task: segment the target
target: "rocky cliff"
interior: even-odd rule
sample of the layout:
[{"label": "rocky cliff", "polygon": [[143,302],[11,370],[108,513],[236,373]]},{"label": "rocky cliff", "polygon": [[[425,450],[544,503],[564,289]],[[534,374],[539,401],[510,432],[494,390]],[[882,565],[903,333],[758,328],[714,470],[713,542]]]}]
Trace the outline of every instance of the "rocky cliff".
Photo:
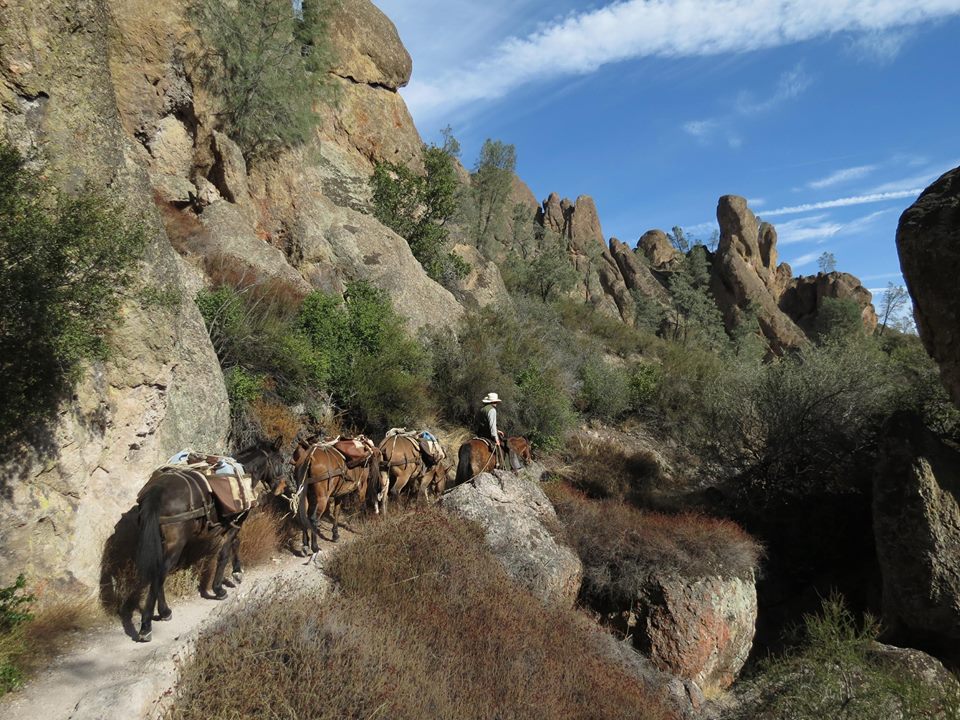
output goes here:
[{"label": "rocky cliff", "polygon": [[196,65],[198,37],[187,18],[185,0],[80,0],[76,2],[9,0],[0,4],[0,134],[43,166],[67,191],[85,182],[107,188],[147,222],[151,243],[139,275],[144,286],[172,292],[182,300],[175,309],[148,308],[130,300],[111,341],[116,351],[109,362],[89,368],[44,448],[25,448],[3,466],[0,508],[0,586],[22,571],[67,585],[98,586],[102,546],[152,468],[183,447],[224,452],[230,416],[223,379],[193,296],[210,279],[272,284],[271,289],[300,297],[315,288],[337,293],[352,279],[367,280],[386,290],[412,329],[428,324],[449,328],[464,312],[451,294],[428,278],[404,240],[363,212],[369,205],[368,179],[376,162],[386,160],[419,166],[422,143],[397,89],[408,81],[412,63],[391,22],[369,0],[342,0],[328,23],[337,60],[329,73],[340,98],[335,106],[318,108],[323,120],[312,143],[249,167],[234,141],[218,130],[218,99],[205,89]]},{"label": "rocky cliff", "polygon": [[955,404],[960,405],[960,301],[957,294],[957,279],[960,275],[960,167],[945,174],[923,192],[916,202],[902,214],[897,233],[897,245],[903,274],[913,302],[918,331],[927,350],[940,366],[941,376]]}]

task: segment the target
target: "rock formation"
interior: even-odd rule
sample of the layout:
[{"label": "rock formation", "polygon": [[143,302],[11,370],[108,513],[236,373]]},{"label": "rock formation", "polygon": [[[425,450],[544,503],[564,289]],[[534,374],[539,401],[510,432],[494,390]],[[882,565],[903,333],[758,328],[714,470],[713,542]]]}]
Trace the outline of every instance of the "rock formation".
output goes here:
[{"label": "rock formation", "polygon": [[483,528],[487,544],[511,577],[545,602],[573,606],[579,591],[583,570],[579,559],[571,549],[557,542],[549,528],[557,525],[558,521],[552,505],[535,480],[528,476],[496,470],[493,474],[484,473],[448,492],[441,500],[443,508],[478,524]]},{"label": "rock formation", "polygon": [[[789,265],[777,262],[776,231],[772,225],[759,222],[742,197],[728,195],[720,198],[717,211],[720,234],[719,244],[712,261],[711,290],[722,312],[728,329],[735,327],[748,311],[754,314],[773,352],[777,354],[803,347],[814,327],[817,313],[824,298],[853,299],[861,308],[865,330],[871,332],[876,328],[877,320],[871,295],[854,276],[844,273],[835,273],[794,279]],[[646,247],[662,247],[657,238],[650,238]]]},{"label": "rock formation", "polygon": [[650,230],[639,239],[636,251],[645,256],[652,267],[660,270],[669,268],[680,258],[680,253],[670,242],[666,234],[660,230]]},{"label": "rock formation", "polygon": [[669,304],[669,294],[664,286],[654,275],[650,268],[640,255],[616,238],[610,238],[610,252],[617,264],[626,287],[632,291],[638,291],[643,295],[654,300],[659,304],[665,306]]},{"label": "rock formation", "polygon": [[924,191],[918,199],[901,217],[897,233],[897,244],[902,271],[913,302],[918,331],[926,349],[940,366],[941,377],[955,404],[960,405],[960,300],[957,293],[957,279],[960,275],[960,167],[945,174]]},{"label": "rock formation", "polygon": [[92,367],[58,420],[50,452],[19,457],[2,471],[5,498],[0,508],[0,586],[20,573],[96,588],[102,546],[151,469],[185,446],[214,452],[226,450],[229,412],[222,374],[192,297],[206,282],[223,280],[268,283],[273,291],[297,298],[316,288],[337,293],[351,280],[366,280],[386,290],[412,330],[426,324],[450,328],[464,312],[453,296],[428,277],[403,240],[361,211],[369,206],[368,179],[376,162],[386,160],[420,166],[422,143],[397,89],[408,81],[412,64],[391,22],[368,0],[343,0],[327,23],[338,58],[330,77],[339,89],[339,105],[321,108],[317,142],[250,165],[218,123],[219,99],[209,93],[195,64],[200,42],[179,0],[145,3],[81,0],[66,11],[61,2],[14,0],[0,4],[0,133],[27,154],[38,154],[67,190],[87,181],[116,194],[148,223],[151,244],[140,276],[145,287],[178,292],[183,300],[175,310],[147,310],[131,300],[124,309],[124,324],[114,332],[115,353],[109,362]]},{"label": "rock formation", "polygon": [[954,646],[960,641],[960,452],[946,445],[924,427],[920,419],[907,414],[897,414],[889,422],[874,480],[874,533],[883,580],[883,600],[884,620],[890,628],[903,628]]},{"label": "rock formation", "polygon": [[459,291],[462,295],[465,305],[475,307],[483,307],[509,304],[511,299],[496,263],[483,257],[473,245],[458,244],[453,246],[452,251],[471,266],[470,272],[459,282]]},{"label": "rock formation", "polygon": [[[123,318],[112,339],[113,358],[91,368],[77,388],[74,400],[59,413],[47,449],[22,449],[0,469],[4,499],[0,503],[0,585],[6,585],[21,571],[57,584],[98,587],[101,550],[117,519],[133,504],[137,490],[155,466],[181,447],[221,450],[225,445],[229,416],[222,375],[201,318],[186,288],[183,266],[171,248],[151,199],[150,180],[139,154],[145,151],[125,133],[108,59],[115,34],[100,2],[80,1],[66,14],[59,2],[12,1],[0,5],[0,133],[24,152],[37,151],[48,163],[46,171],[68,189],[87,181],[112,193],[144,218],[149,237],[148,259],[139,273],[143,286],[181,294],[182,300],[174,309],[148,310],[133,299],[125,304]],[[173,148],[181,144],[175,128],[165,127],[156,142]],[[163,170],[182,169],[183,158],[170,148]]]},{"label": "rock formation", "polygon": [[567,199],[561,200],[558,194],[551,193],[537,212],[536,220],[537,224],[567,240],[571,259],[582,280],[574,291],[575,295],[594,305],[600,310],[621,317],[624,321],[633,322],[633,301],[617,264],[606,245],[595,203],[591,197],[582,194],[575,203]]}]

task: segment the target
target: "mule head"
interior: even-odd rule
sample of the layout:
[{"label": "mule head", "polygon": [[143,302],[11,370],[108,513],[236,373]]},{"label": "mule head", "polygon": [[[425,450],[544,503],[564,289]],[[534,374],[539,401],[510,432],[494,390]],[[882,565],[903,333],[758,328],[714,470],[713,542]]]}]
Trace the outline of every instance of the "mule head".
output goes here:
[{"label": "mule head", "polygon": [[283,438],[280,436],[271,441],[261,440],[250,447],[236,454],[236,458],[244,467],[254,480],[262,484],[274,495],[280,495],[287,485],[287,464],[283,449]]}]

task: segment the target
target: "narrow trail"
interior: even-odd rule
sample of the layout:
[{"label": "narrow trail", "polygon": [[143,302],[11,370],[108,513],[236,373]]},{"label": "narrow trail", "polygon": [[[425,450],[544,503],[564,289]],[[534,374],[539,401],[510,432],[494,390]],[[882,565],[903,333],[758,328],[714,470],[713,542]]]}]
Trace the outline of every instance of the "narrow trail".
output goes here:
[{"label": "narrow trail", "polygon": [[[242,585],[228,591],[228,599],[217,601],[198,597],[180,599],[170,604],[174,614],[170,622],[153,622],[153,641],[147,644],[134,642],[118,621],[85,634],[65,653],[18,691],[10,693],[0,701],[0,716],[6,720],[153,720],[162,714],[179,675],[179,667],[188,656],[195,640],[201,631],[280,584],[298,588],[312,588],[320,597],[329,590],[329,580],[323,572],[323,561],[337,545],[322,539],[320,553],[312,559],[283,553],[271,563],[247,570]],[[343,533],[341,543],[351,538],[351,533]]]}]

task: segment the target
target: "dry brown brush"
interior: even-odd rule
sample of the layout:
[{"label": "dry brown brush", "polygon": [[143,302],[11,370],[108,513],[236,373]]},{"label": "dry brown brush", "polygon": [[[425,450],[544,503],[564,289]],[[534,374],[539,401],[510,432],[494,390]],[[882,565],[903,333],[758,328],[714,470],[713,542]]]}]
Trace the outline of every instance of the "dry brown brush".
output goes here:
[{"label": "dry brown brush", "polygon": [[722,578],[745,577],[756,569],[762,554],[761,545],[733,522],[693,513],[672,515],[638,510],[611,500],[593,501],[564,483],[553,483],[546,488],[561,521],[567,541],[576,551],[584,565],[584,577],[580,600],[599,610],[628,605],[654,576],[677,575],[688,578],[713,576]]},{"label": "dry brown brush", "polygon": [[328,567],[341,592],[321,603],[310,594],[282,588],[264,604],[199,638],[196,655],[184,668],[178,699],[167,715],[170,720],[252,717],[318,720],[328,718],[513,718],[615,718],[648,720],[669,718],[657,696],[614,664],[583,651],[589,644],[590,624],[571,610],[547,608],[512,582],[484,548],[479,529],[433,510],[384,521],[333,556]]}]

